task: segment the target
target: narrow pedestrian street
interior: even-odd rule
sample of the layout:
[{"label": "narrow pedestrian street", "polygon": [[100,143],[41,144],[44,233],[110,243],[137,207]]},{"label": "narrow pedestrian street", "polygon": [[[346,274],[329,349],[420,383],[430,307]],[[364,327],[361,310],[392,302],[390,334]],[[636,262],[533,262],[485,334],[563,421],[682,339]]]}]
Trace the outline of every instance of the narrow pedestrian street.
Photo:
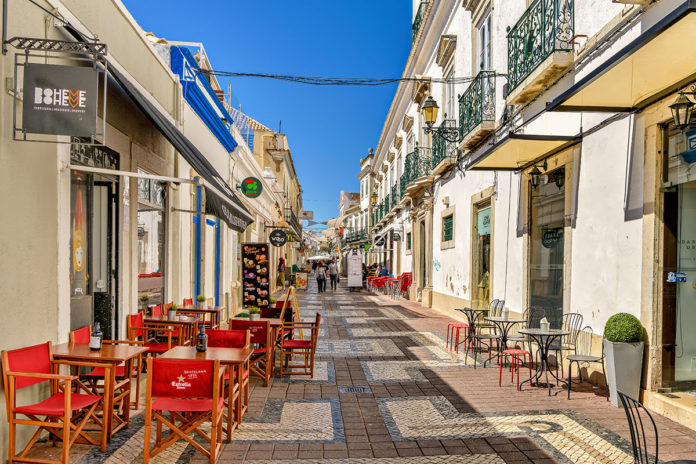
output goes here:
[{"label": "narrow pedestrian street", "polygon": [[[267,389],[258,379],[253,377],[249,408],[231,443],[222,445],[221,462],[272,463],[501,463],[506,462],[563,463],[631,463],[630,438],[623,409],[613,407],[604,399],[604,391],[587,384],[573,384],[572,400],[566,400],[566,390],[556,386],[549,397],[546,388],[527,387],[517,393],[506,369],[499,389],[497,366],[473,369],[473,359],[466,366],[462,355],[454,356],[446,348],[443,334],[450,319],[443,315],[425,315],[414,304],[364,292],[352,293],[340,284],[338,291],[316,294],[316,281],[310,281],[308,293],[298,291],[302,320],[312,320],[318,311],[322,316],[314,379],[273,377]],[[116,437],[104,453],[94,446],[77,459],[78,463],[136,463],[142,461],[143,417],[141,409],[131,421],[131,427]],[[667,460],[689,457],[696,449],[696,432],[657,415],[661,444],[660,458]],[[207,462],[192,446],[180,441],[152,462]]]}]

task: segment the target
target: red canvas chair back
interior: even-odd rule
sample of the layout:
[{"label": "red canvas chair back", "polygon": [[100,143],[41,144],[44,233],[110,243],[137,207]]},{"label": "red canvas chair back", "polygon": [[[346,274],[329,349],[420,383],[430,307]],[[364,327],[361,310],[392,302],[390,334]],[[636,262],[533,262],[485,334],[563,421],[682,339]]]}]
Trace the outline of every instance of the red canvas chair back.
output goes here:
[{"label": "red canvas chair back", "polygon": [[[31,373],[50,374],[51,370],[50,359],[51,361],[51,343],[47,342],[38,345],[7,351],[7,366],[3,366],[3,371],[10,371]],[[45,378],[21,377],[16,377],[16,389],[19,389],[47,381]]]},{"label": "red canvas chair back", "polygon": [[89,325],[75,330],[70,332],[70,343],[85,344],[90,342],[91,328]]},{"label": "red canvas chair back", "polygon": [[213,398],[214,373],[214,361],[206,361],[171,359],[152,358],[152,385],[151,396],[161,398]]},{"label": "red canvas chair back", "polygon": [[[138,327],[143,327],[144,320],[142,312],[136,313],[138,314],[128,316],[127,322],[129,337],[137,338],[143,336],[143,330]],[[130,328],[137,328],[132,330]]]},{"label": "red canvas chair back", "polygon": [[171,302],[164,305],[164,313],[167,314],[172,306],[174,304]]},{"label": "red canvas chair back", "polygon": [[211,347],[239,348],[243,348],[249,344],[249,334],[247,330],[225,330],[207,329],[206,333],[208,336],[208,346]]},{"label": "red canvas chair back", "polygon": [[230,323],[230,329],[240,331],[249,331],[250,335],[250,343],[266,346],[268,333],[270,332],[270,321],[259,321],[237,320],[232,320]]},{"label": "red canvas chair back", "polygon": [[276,307],[265,307],[267,308],[262,308],[260,309],[260,313],[262,318],[275,318],[279,317],[281,309],[280,309]]},{"label": "red canvas chair back", "polygon": [[152,308],[152,313],[153,317],[160,317],[162,314],[162,307],[161,305],[157,305]]},{"label": "red canvas chair back", "polygon": [[186,298],[185,300],[184,298],[183,305],[186,306],[193,306],[193,299],[191,298]]}]

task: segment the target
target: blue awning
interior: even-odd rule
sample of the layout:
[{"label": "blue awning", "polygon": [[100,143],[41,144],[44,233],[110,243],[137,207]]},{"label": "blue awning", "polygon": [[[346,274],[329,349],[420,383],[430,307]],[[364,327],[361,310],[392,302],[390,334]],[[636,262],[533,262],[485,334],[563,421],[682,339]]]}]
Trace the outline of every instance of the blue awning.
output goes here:
[{"label": "blue awning", "polygon": [[170,50],[171,66],[172,71],[178,75],[183,88],[183,95],[192,108],[216,137],[228,152],[232,152],[238,144],[230,133],[232,119],[208,81],[202,73],[196,61],[189,50],[185,47],[179,46],[171,46]]}]

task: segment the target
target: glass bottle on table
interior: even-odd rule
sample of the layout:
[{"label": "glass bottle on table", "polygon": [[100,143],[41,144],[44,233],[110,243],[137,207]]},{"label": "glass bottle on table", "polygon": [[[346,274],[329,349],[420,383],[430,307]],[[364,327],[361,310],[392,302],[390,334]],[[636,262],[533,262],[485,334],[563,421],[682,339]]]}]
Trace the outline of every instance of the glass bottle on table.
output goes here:
[{"label": "glass bottle on table", "polygon": [[94,329],[91,335],[90,334],[89,348],[94,351],[97,351],[101,349],[103,340],[103,334],[100,329],[100,323],[96,321]]},{"label": "glass bottle on table", "polygon": [[205,352],[207,349],[207,341],[208,337],[205,331],[205,324],[201,323],[199,326],[199,332],[196,339],[196,350],[199,352]]}]

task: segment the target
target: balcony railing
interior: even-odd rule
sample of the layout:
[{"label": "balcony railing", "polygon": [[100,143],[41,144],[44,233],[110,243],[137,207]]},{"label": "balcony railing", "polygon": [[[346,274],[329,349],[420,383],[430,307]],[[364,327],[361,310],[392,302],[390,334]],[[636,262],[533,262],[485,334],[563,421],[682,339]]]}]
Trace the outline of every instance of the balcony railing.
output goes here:
[{"label": "balcony railing", "polygon": [[362,229],[357,231],[348,233],[345,239],[347,243],[353,243],[357,242],[364,241],[367,239],[367,231],[364,229]]},{"label": "balcony railing", "polygon": [[400,200],[399,193],[399,189],[397,183],[396,183],[392,186],[391,193],[391,202],[389,210],[390,209],[391,210],[398,204]]},{"label": "balcony railing", "polygon": [[473,130],[483,122],[488,121],[495,122],[495,71],[480,71],[463,94],[459,97],[459,139],[461,141]]},{"label": "balcony railing", "polygon": [[535,0],[527,9],[520,19],[508,33],[508,92],[512,91],[527,77],[548,57],[555,51],[572,51],[573,47],[568,42],[574,35],[574,0]]},{"label": "balcony railing", "polygon": [[435,130],[433,133],[432,162],[432,169],[434,169],[445,159],[451,156],[451,150],[453,145],[444,138],[440,131],[441,131],[447,128],[452,128],[456,127],[456,120],[445,119],[441,124],[439,130]]},{"label": "balcony railing", "polygon": [[431,148],[417,147],[414,151],[410,153],[406,156],[405,163],[404,173],[401,178],[401,183],[407,188],[411,183],[424,176],[430,175],[431,171]]},{"label": "balcony railing", "polygon": [[417,36],[422,22],[424,13],[428,3],[427,1],[422,1],[419,6],[412,26],[412,42],[415,42]]},{"label": "balcony railing", "polygon": [[405,172],[400,176],[399,185],[399,196],[401,200],[405,197],[408,178],[407,174]]},{"label": "balcony railing", "polygon": [[285,219],[293,230],[294,233],[301,237],[302,235],[302,226],[297,216],[291,207],[285,207]]}]

